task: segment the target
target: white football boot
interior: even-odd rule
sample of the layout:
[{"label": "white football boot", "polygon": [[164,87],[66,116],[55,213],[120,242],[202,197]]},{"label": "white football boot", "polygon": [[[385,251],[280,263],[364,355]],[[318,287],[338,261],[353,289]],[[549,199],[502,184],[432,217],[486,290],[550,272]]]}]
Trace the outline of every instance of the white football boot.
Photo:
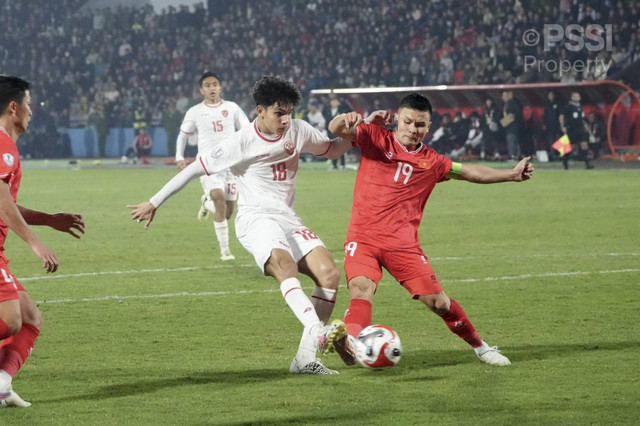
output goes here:
[{"label": "white football boot", "polygon": [[497,346],[491,347],[487,344],[484,341],[481,346],[474,349],[479,360],[484,363],[492,365],[503,366],[512,365],[509,359],[500,353]]},{"label": "white football boot", "polygon": [[292,360],[290,367],[290,372],[296,374],[305,374],[326,375],[330,375],[339,374],[338,371],[332,370],[323,365],[321,361],[317,358],[305,364],[299,362],[297,357]]},{"label": "white football boot", "polygon": [[207,197],[208,196],[204,195],[201,198],[201,205],[198,212],[197,217],[198,221],[203,222],[204,220],[205,222],[209,215],[209,211],[205,206],[205,202],[207,201]]}]

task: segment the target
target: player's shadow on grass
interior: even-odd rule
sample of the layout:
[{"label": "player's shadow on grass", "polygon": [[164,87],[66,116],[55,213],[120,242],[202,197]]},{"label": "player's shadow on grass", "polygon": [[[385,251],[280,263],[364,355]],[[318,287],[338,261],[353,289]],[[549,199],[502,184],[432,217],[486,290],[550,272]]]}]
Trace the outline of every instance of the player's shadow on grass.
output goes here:
[{"label": "player's shadow on grass", "polygon": [[[550,359],[595,351],[618,351],[628,349],[640,349],[640,341],[606,342],[596,341],[582,343],[568,344],[552,344],[505,346],[499,349],[515,364],[528,361]],[[401,361],[403,368],[418,368],[441,367],[478,363],[478,359],[470,348],[460,350],[443,350],[409,351],[403,353]]]},{"label": "player's shadow on grass", "polygon": [[196,372],[176,378],[168,378],[146,379],[110,385],[102,386],[87,394],[39,401],[43,403],[54,403],[78,400],[87,400],[91,401],[145,394],[164,389],[184,386],[203,385],[214,383],[221,385],[235,386],[251,384],[268,381],[273,381],[291,378],[291,373],[285,369],[262,369],[255,370],[220,372]]}]

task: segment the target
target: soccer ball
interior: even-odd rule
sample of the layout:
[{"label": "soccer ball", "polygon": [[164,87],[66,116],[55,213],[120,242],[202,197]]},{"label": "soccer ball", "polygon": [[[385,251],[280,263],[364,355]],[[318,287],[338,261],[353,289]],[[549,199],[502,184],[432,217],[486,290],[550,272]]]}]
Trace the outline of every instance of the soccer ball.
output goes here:
[{"label": "soccer ball", "polygon": [[370,325],[360,332],[355,343],[355,350],[356,358],[361,365],[368,368],[381,368],[394,366],[400,361],[402,350],[400,339],[397,333],[389,327],[384,325]]}]

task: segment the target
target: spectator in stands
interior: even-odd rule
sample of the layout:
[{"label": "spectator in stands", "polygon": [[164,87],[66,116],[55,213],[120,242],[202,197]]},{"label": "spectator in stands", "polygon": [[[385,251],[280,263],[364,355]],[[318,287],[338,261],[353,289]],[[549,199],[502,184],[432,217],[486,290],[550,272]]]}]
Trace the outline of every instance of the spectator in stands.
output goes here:
[{"label": "spectator in stands", "polygon": [[588,135],[589,150],[593,154],[593,158],[596,159],[599,157],[601,149],[603,148],[602,144],[606,138],[606,128],[604,123],[596,113],[595,111],[591,111],[587,116],[587,120],[585,125]]},{"label": "spectator in stands", "polygon": [[521,149],[520,145],[521,139],[521,132],[524,122],[522,108],[518,101],[514,97],[512,91],[507,90],[502,92],[503,108],[500,123],[504,131],[506,139],[509,158],[511,160],[516,160],[520,158],[521,154]]},{"label": "spectator in stands", "polygon": [[[581,94],[575,90],[571,95],[570,101],[562,111],[559,117],[559,122],[562,132],[568,135],[571,144],[573,149],[572,154],[577,151],[577,158],[585,163],[586,170],[594,167],[591,163],[589,156],[589,147],[588,143],[589,137],[585,125],[583,108],[581,104]],[[569,169],[568,160],[571,155],[564,155],[562,158],[564,168]]]},{"label": "spectator in stands", "polygon": [[454,141],[455,141],[450,114],[446,113],[442,115],[440,125],[435,131],[429,143],[434,150],[440,154],[444,155],[452,151],[454,147]]},{"label": "spectator in stands", "polygon": [[486,156],[486,151],[485,141],[483,137],[483,132],[480,121],[480,115],[475,111],[470,114],[469,121],[468,131],[466,139],[462,147],[455,149],[448,155],[452,160],[457,161],[464,155],[471,155],[479,149],[480,158],[484,160]]},{"label": "spectator in stands", "polygon": [[143,164],[148,164],[148,157],[150,154],[153,143],[150,136],[146,132],[146,128],[142,127],[138,129],[138,133],[131,146],[127,150],[126,154],[122,157],[121,162],[126,164],[131,158],[135,165],[140,159]]},{"label": "spectator in stands", "polygon": [[501,160],[501,157],[499,147],[500,142],[503,138],[499,121],[501,117],[501,112],[494,105],[493,98],[486,98],[484,108],[482,114],[483,118],[481,122],[483,130],[483,140],[485,143],[486,158],[489,158],[495,161]]},{"label": "spectator in stands", "polygon": [[[332,119],[341,114],[345,113],[349,111],[348,106],[347,108],[335,94],[330,96],[329,104],[324,107],[323,111],[323,115],[325,119],[325,128],[326,132],[330,139],[337,137],[329,131],[328,126]],[[345,170],[345,155],[343,155],[338,159],[332,159],[332,169],[337,171],[338,167],[338,160],[340,163],[340,168]]]}]

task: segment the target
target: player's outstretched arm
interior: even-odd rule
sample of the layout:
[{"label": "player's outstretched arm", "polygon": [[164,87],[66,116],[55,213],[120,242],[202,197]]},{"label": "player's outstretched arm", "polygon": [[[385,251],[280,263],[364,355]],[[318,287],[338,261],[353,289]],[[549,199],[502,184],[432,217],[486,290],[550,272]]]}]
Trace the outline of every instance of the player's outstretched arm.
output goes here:
[{"label": "player's outstretched arm", "polygon": [[58,231],[68,233],[79,240],[84,232],[85,224],[81,215],[62,212],[51,214],[33,210],[17,204],[18,209],[28,225],[40,226],[38,225],[48,226]]},{"label": "player's outstretched arm", "polygon": [[355,130],[357,126],[364,122],[361,114],[352,111],[352,112],[341,114],[332,119],[328,127],[332,133],[341,138],[352,142],[355,138]]},{"label": "player's outstretched arm", "polygon": [[459,175],[460,179],[475,183],[486,184],[504,182],[520,182],[528,180],[532,177],[534,169],[533,165],[529,162],[532,157],[524,157],[512,170],[505,170],[495,169],[479,165],[462,165],[461,170]]},{"label": "player's outstretched arm", "polygon": [[55,272],[58,268],[59,262],[54,253],[40,241],[28,224],[10,195],[9,185],[5,181],[0,181],[0,217],[9,228],[28,244],[35,255],[43,261],[42,267],[49,273]]},{"label": "player's outstretched arm", "polygon": [[169,198],[181,190],[194,178],[205,174],[201,165],[197,161],[192,163],[174,177],[159,191],[147,202],[126,206],[127,208],[132,209],[131,213],[132,219],[138,222],[145,221],[145,229],[148,229],[155,215],[156,210]]}]

